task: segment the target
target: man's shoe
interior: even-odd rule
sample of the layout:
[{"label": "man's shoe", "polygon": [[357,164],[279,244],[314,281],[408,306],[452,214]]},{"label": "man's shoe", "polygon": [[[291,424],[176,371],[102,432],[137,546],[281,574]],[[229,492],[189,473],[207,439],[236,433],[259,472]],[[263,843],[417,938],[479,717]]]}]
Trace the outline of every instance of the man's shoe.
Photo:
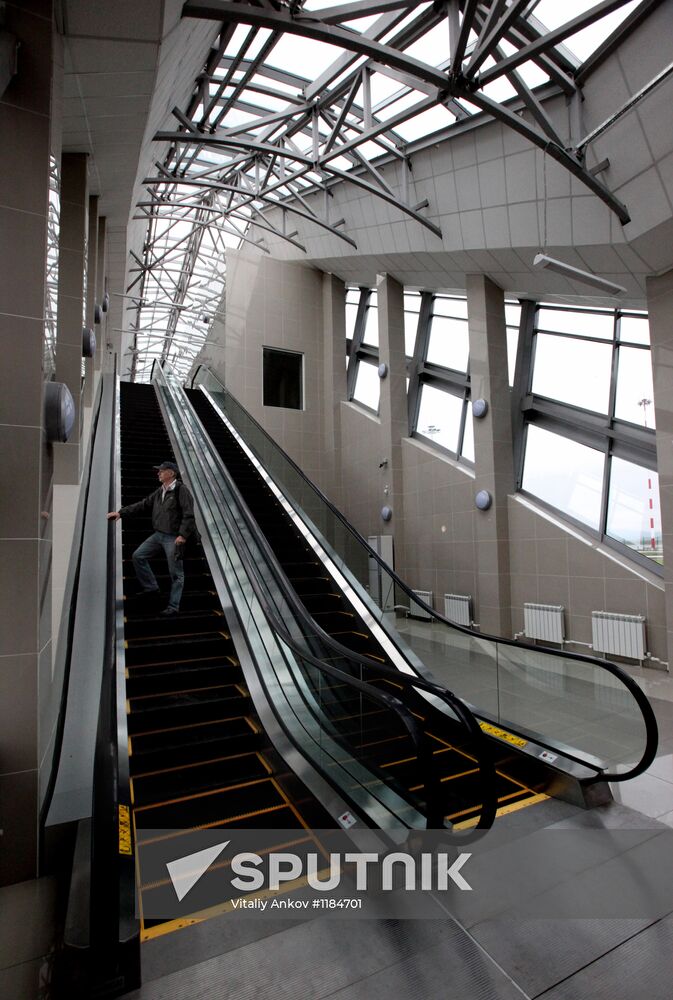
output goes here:
[{"label": "man's shoe", "polygon": [[178,610],[169,606],[160,612],[159,611],[159,616],[164,617],[171,617],[175,616],[179,614]]}]

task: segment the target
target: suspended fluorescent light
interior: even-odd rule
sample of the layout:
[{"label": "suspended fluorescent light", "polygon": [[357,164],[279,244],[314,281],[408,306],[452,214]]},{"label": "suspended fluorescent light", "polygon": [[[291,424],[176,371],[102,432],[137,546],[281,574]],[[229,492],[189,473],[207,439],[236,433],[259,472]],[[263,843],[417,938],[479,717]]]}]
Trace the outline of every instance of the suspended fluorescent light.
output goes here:
[{"label": "suspended fluorescent light", "polygon": [[625,293],[627,289],[595,274],[580,269],[541,253],[537,253],[533,261],[533,267],[540,269],[546,269],[615,295]]}]

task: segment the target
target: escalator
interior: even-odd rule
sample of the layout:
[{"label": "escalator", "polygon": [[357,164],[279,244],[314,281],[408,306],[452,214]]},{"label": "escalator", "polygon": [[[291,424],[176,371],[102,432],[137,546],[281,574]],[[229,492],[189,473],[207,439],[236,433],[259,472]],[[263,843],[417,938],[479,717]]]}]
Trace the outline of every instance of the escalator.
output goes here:
[{"label": "escalator", "polygon": [[[309,829],[334,827],[334,821],[288,768],[271,745],[252,704],[235,647],[202,548],[190,542],[185,557],[185,587],[179,616],[161,618],[171,583],[163,559],[155,565],[160,594],[140,594],[132,563],[132,552],[152,531],[149,516],[129,516],[122,520],[122,536],[127,716],[133,828],[137,847],[141,907],[157,887],[143,884],[143,847],[150,843],[153,830],[174,830],[175,840],[192,830],[216,827],[298,829],[310,841]],[[121,476],[122,502],[125,507],[150,494],[157,486],[153,465],[174,458],[153,387],[121,383]],[[170,921],[142,920],[140,937],[147,939],[172,929]]]},{"label": "escalator", "polygon": [[[367,681],[383,690],[399,693],[403,688],[401,675],[391,676],[395,666],[382,644],[349,602],[284,507],[273,489],[266,483],[242,446],[215,411],[204,394],[197,390],[187,390],[187,396],[240,494],[285,573],[305,611],[322,631],[336,643],[384,669],[378,672],[371,666],[366,675]],[[424,727],[443,788],[446,805],[444,820],[458,829],[474,825],[481,811],[478,764],[463,728],[435,709],[417,692],[407,693],[407,703]],[[385,724],[377,727],[374,713],[371,719],[372,727],[358,744],[358,749],[372,769],[383,773],[423,808],[423,786],[418,781],[414,758],[407,753],[404,734],[388,732]],[[546,800],[544,771],[519,757],[508,748],[496,745],[496,778],[498,807],[501,815]],[[339,691],[335,689],[332,695],[338,708]],[[345,704],[340,709],[346,714],[349,705]]]}]

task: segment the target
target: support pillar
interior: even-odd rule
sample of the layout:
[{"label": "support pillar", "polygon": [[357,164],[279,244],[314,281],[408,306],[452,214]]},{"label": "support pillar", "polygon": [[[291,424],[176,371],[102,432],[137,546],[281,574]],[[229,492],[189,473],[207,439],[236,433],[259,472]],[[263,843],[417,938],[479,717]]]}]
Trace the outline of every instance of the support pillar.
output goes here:
[{"label": "support pillar", "polygon": [[81,447],[83,410],[82,387],[82,330],[85,318],[85,268],[88,227],[88,196],[87,155],[82,153],[63,153],[61,168],[61,204],[59,270],[58,327],[56,357],[56,379],[68,386],[75,402],[75,422],[69,442],[55,444],[55,481],[60,484],[79,484],[82,458]]},{"label": "support pillar", "polygon": [[0,467],[2,471],[0,511],[0,885],[24,881],[37,875],[37,840],[40,793],[39,769],[49,744],[49,692],[51,684],[51,532],[52,470],[51,447],[46,443],[43,414],[43,364],[45,344],[46,262],[52,116],[52,74],[58,78],[60,49],[52,32],[52,4],[48,2],[29,5],[6,4],[3,27],[22,41],[20,69],[0,98],[0,261],[0,340],[4,357],[0,366]]},{"label": "support pillar", "polygon": [[511,636],[511,605],[509,551],[508,495],[514,492],[513,461],[504,297],[503,290],[484,275],[468,275],[466,279],[467,293],[470,358],[471,400],[482,398],[488,402],[488,411],[485,417],[474,420],[475,456],[475,494],[484,489],[492,496],[492,505],[488,511],[477,511],[475,516],[478,590],[478,620],[484,632],[505,636]]},{"label": "support pillar", "polygon": [[402,441],[408,434],[408,410],[407,405],[403,286],[387,274],[378,277],[377,288],[379,342],[379,362],[387,366],[387,374],[381,381],[379,413],[381,428],[381,441],[382,461],[388,461],[379,471],[381,486],[381,507],[386,506],[392,508],[392,517],[387,528],[382,520],[382,533],[392,530],[395,546],[402,550],[404,523]]},{"label": "support pillar", "polygon": [[669,665],[673,663],[673,451],[671,444],[673,427],[673,269],[660,276],[647,278],[646,285],[649,320],[653,377],[653,390],[656,426],[657,459],[662,527],[668,660]]}]

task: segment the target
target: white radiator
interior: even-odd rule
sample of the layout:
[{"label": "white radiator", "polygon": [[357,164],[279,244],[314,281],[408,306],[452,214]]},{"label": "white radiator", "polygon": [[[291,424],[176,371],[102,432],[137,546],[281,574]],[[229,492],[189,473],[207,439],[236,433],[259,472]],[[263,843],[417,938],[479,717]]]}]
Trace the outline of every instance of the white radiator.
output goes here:
[{"label": "white radiator", "polygon": [[444,594],[444,616],[449,620],[460,625],[470,627],[472,622],[471,603],[471,597],[468,595]]},{"label": "white radiator", "polygon": [[562,644],[564,640],[564,607],[560,606],[531,603],[524,603],[524,631],[527,638]]},{"label": "white radiator", "polygon": [[[421,605],[412,600],[410,603],[409,615],[414,617],[426,620],[431,620],[431,615]],[[420,590],[412,590],[412,593],[432,607],[434,606],[433,601],[433,592]]]},{"label": "white radiator", "polygon": [[592,644],[595,651],[642,660],[645,654],[645,620],[643,616],[593,611],[592,616]]}]

